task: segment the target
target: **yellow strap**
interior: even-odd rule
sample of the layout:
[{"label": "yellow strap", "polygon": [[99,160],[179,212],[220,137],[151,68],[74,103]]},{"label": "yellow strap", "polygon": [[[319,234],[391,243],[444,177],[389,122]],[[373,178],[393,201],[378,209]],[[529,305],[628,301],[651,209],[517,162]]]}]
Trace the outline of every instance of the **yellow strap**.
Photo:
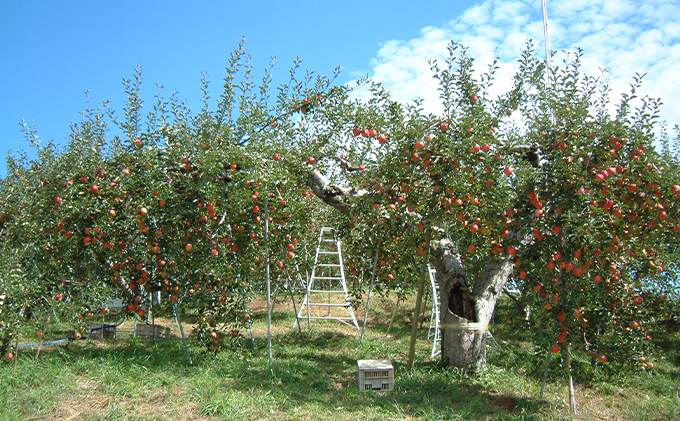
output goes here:
[{"label": "yellow strap", "polygon": [[440,328],[444,329],[448,328],[456,330],[484,331],[488,331],[488,324],[478,323],[458,323],[444,324],[440,324]]}]

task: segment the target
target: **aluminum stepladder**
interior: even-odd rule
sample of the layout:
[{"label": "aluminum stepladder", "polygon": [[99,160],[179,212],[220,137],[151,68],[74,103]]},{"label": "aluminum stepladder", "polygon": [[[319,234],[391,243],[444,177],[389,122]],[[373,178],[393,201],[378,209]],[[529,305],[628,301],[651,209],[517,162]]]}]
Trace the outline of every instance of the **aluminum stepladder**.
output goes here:
[{"label": "aluminum stepladder", "polygon": [[[439,348],[441,339],[440,320],[439,293],[439,286],[436,280],[436,270],[428,266],[432,290],[432,311],[427,339],[434,338],[433,345],[431,353],[431,357],[435,357],[441,353],[441,349]],[[487,339],[490,340],[491,346],[504,353],[503,349],[493,336],[490,331],[487,330],[485,334]]]},{"label": "aluminum stepladder", "polygon": [[[296,322],[306,317],[310,328],[310,319],[336,320],[360,330],[353,311],[347,289],[342,257],[341,244],[335,235],[334,228],[328,227],[321,227],[318,244],[311,275],[307,284],[306,293],[298,314]],[[313,306],[327,311],[325,315],[312,315],[310,310]],[[342,309],[346,309],[348,316],[337,314]],[[325,302],[321,301],[326,298]]]},{"label": "aluminum stepladder", "polygon": [[439,287],[436,281],[436,269],[431,268],[428,264],[428,268],[432,291],[432,307],[427,339],[434,338],[432,351],[431,353],[431,357],[435,357],[442,351],[437,349],[440,343],[440,320],[439,297]]}]

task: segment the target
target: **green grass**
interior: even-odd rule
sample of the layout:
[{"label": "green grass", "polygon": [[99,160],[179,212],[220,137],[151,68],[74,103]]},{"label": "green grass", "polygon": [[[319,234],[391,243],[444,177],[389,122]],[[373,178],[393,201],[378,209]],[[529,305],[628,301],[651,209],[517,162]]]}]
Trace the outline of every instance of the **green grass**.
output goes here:
[{"label": "green grass", "polygon": [[[170,340],[153,343],[133,340],[116,343],[82,341],[64,346],[47,348],[36,362],[27,351],[22,352],[15,373],[11,364],[0,364],[0,420],[292,420],[566,420],[570,419],[563,373],[556,366],[552,371],[544,399],[538,399],[545,355],[536,354],[517,330],[503,325],[494,326],[494,334],[505,352],[489,351],[489,370],[484,375],[474,377],[458,370],[441,367],[429,357],[431,342],[425,340],[427,322],[421,332],[415,368],[410,372],[405,369],[410,327],[405,324],[408,308],[402,306],[390,338],[384,336],[390,316],[390,302],[377,300],[379,307],[361,345],[356,331],[334,323],[316,322],[311,331],[301,334],[291,328],[294,314],[283,304],[277,304],[273,342],[273,367],[268,366],[266,330],[261,313],[256,318],[256,350],[242,353],[223,352],[214,357],[192,348],[193,367],[189,365],[180,341]],[[677,334],[667,335],[669,358],[652,373],[644,372],[595,376],[588,372],[577,378],[577,398],[583,419],[680,420],[680,382],[677,361],[679,339]],[[359,392],[356,383],[356,360],[389,357],[395,366],[395,391],[390,393]]]}]

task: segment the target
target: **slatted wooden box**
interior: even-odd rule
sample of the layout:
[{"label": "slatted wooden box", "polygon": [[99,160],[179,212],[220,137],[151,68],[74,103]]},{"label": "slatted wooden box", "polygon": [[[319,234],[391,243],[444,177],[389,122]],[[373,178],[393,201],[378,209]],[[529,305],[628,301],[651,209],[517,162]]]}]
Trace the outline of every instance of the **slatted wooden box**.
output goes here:
[{"label": "slatted wooden box", "polygon": [[360,391],[394,391],[394,369],[390,360],[386,359],[380,360],[358,360],[358,386]]},{"label": "slatted wooden box", "polygon": [[90,323],[90,327],[91,331],[90,337],[97,339],[115,339],[116,333],[116,327],[115,323]]},{"label": "slatted wooden box", "polygon": [[154,339],[154,327],[155,329],[155,339],[168,339],[170,336],[171,329],[163,326],[157,325],[137,324],[136,329],[136,337],[143,339]]}]

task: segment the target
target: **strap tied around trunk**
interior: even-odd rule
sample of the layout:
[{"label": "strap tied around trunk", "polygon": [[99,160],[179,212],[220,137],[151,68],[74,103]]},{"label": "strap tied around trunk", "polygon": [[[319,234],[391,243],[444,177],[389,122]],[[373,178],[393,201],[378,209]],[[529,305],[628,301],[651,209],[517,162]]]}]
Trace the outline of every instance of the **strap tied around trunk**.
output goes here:
[{"label": "strap tied around trunk", "polygon": [[475,322],[471,322],[469,323],[460,323],[440,324],[440,328],[444,329],[445,328],[450,328],[456,330],[482,331],[488,331],[488,324]]}]

